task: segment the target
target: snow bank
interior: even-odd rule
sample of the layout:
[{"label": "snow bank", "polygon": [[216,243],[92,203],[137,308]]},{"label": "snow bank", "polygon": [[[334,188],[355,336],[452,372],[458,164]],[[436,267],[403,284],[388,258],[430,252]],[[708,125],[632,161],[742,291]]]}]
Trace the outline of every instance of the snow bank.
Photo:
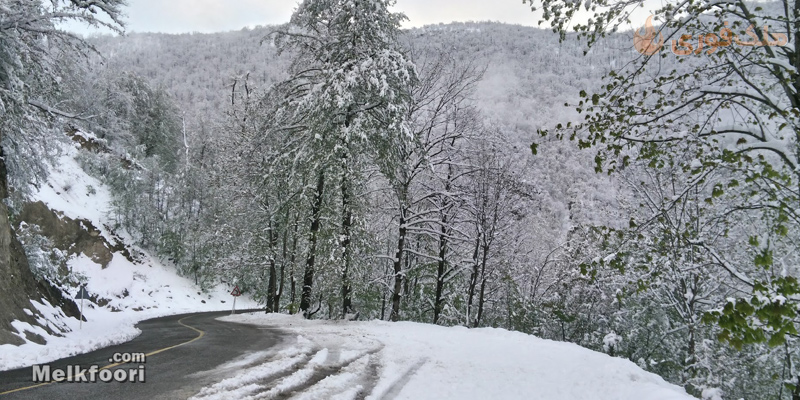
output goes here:
[{"label": "snow bank", "polygon": [[692,399],[682,388],[669,384],[658,376],[645,371],[629,361],[589,350],[573,344],[545,340],[521,333],[489,328],[471,329],[405,322],[395,323],[380,321],[360,322],[308,321],[296,316],[258,314],[223,316],[221,320],[282,328],[296,333],[298,337],[266,362],[239,371],[238,375],[203,390],[195,399],[235,398],[262,399],[291,393],[297,398],[332,398],[351,399],[368,394],[368,399],[464,399],[611,400],[683,400]]}]

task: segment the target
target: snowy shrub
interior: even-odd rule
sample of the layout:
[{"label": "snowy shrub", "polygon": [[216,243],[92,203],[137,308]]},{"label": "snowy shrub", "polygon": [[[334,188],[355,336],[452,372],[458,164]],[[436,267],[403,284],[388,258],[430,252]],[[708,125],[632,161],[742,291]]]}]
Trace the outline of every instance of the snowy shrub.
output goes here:
[{"label": "snowy shrub", "polygon": [[28,260],[31,270],[38,280],[45,279],[52,282],[70,282],[74,280],[64,268],[67,255],[59,249],[55,248],[50,240],[41,234],[40,228],[36,225],[29,225],[23,222],[17,232],[17,235],[22,245]]},{"label": "snowy shrub", "polygon": [[605,352],[613,356],[623,338],[614,332],[609,332],[603,339],[603,348]]}]

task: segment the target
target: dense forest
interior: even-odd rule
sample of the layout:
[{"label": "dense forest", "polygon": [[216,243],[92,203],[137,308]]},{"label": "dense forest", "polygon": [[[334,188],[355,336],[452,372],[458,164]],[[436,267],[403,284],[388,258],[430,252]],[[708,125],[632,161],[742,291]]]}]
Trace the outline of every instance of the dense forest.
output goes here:
[{"label": "dense forest", "polygon": [[[799,126],[797,8],[787,1],[759,6],[738,1],[666,6],[657,33],[668,44],[659,54],[636,52],[632,32],[615,33],[631,2],[608,2],[599,12],[591,2],[535,1],[555,30],[491,23],[455,23],[400,30],[401,16],[388,10],[393,1],[305,0],[286,25],[212,34],[135,34],[81,38],[58,29],[59,18],[104,24],[123,32],[117,18],[121,1],[0,1],[0,95],[3,124],[0,137],[8,171],[8,213],[12,221],[55,158],[53,143],[79,134],[103,150],[81,155],[82,168],[113,188],[115,228],[204,287],[229,282],[263,302],[266,312],[301,313],[308,318],[408,320],[435,324],[507,328],[627,358],[702,398],[800,399],[800,350],[797,346],[800,304]],[[64,256],[34,233],[24,242],[34,275],[62,286],[77,283],[76,278],[59,266]],[[770,23],[788,39],[755,30],[760,46],[719,45],[724,30],[747,38],[748,26]],[[680,35],[685,33],[721,32],[701,55]],[[599,19],[571,28],[564,10],[595,11]],[[678,37],[691,54],[675,51]],[[109,23],[94,18],[96,11],[112,17]]]}]

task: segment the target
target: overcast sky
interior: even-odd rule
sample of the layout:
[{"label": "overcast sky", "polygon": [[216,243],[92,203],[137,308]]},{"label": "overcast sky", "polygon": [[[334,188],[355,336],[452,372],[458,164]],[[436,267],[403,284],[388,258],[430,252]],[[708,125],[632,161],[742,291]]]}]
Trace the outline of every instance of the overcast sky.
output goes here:
[{"label": "overcast sky", "polygon": [[[293,0],[128,0],[127,15],[127,32],[158,32],[171,33],[194,32],[215,32],[241,29],[246,26],[273,25],[288,22],[297,1]],[[399,0],[395,10],[405,13],[409,18],[403,27],[414,27],[442,22],[465,21],[496,21],[533,26],[537,24],[536,17],[521,0]],[[84,28],[71,25],[69,29],[84,33],[91,33]]]}]

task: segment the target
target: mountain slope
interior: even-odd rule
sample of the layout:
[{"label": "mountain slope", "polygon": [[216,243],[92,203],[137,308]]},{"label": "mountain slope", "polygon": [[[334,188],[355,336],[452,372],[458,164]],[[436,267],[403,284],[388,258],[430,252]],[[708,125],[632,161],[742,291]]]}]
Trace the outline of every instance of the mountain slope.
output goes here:
[{"label": "mountain slope", "polygon": [[[54,289],[51,297],[42,298],[29,290],[28,297],[17,306],[25,313],[21,316],[13,315],[5,329],[0,328],[0,371],[50,361],[128,340],[140,333],[133,326],[138,321],[159,316],[188,312],[226,310],[231,308],[230,288],[223,284],[204,293],[191,279],[178,276],[174,268],[129,243],[124,232],[112,230],[114,217],[111,194],[104,184],[84,172],[77,159],[85,152],[77,142],[70,142],[61,149],[62,154],[51,170],[47,179],[37,190],[16,220],[16,231],[22,233],[22,246],[28,245],[29,255],[47,257],[54,254],[38,254],[41,250],[32,240],[42,237],[49,239],[55,254],[63,257],[64,264],[36,263],[60,270],[37,270],[38,274],[63,283],[63,292]],[[84,285],[90,296],[89,300],[73,302],[72,298],[77,294],[80,285]],[[258,307],[255,302],[245,297],[238,299],[237,308]],[[66,312],[59,306],[59,301],[71,305]],[[86,323],[78,320],[81,305]],[[28,285],[35,285],[36,281],[31,273]],[[84,137],[92,138],[92,134],[80,133]],[[13,278],[2,282],[15,282]]]}]

